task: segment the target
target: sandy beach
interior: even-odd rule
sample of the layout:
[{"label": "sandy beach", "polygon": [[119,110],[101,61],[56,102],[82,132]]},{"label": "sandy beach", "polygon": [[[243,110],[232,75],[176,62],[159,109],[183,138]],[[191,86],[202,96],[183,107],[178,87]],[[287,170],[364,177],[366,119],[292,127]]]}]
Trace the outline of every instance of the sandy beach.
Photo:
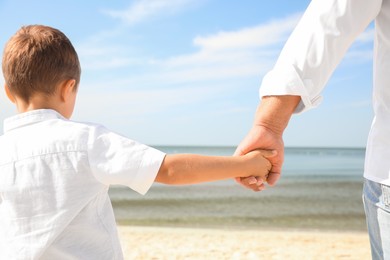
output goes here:
[{"label": "sandy beach", "polygon": [[118,226],[119,233],[125,257],[127,260],[138,259],[256,259],[361,259],[370,259],[368,235],[364,232],[351,232],[301,231],[243,230],[205,229],[170,227],[158,227]]}]

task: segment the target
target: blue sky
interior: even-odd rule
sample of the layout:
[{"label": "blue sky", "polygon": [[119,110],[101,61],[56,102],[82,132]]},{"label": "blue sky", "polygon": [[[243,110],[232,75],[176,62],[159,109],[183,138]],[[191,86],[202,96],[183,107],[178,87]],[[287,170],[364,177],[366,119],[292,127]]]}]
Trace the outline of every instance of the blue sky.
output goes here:
[{"label": "blue sky", "polygon": [[[82,76],[77,103],[73,119],[100,123],[117,132],[149,145],[237,145],[250,128],[255,110],[259,101],[258,90],[263,76],[274,64],[283,45],[310,1],[304,0],[291,1],[225,0],[146,0],[120,1],[54,1],[0,0],[0,15],[2,19],[0,41],[2,47],[13,33],[23,25],[32,24],[43,24],[58,28],[66,34],[73,43],[79,55],[82,67]],[[361,147],[365,145],[373,114],[371,106],[373,29],[371,25],[355,42],[335,72],[323,93],[324,101],[318,108],[293,117],[285,134],[285,146],[314,146]],[[0,91],[0,120],[15,113],[15,109]],[[1,74],[0,84],[5,84]]]}]

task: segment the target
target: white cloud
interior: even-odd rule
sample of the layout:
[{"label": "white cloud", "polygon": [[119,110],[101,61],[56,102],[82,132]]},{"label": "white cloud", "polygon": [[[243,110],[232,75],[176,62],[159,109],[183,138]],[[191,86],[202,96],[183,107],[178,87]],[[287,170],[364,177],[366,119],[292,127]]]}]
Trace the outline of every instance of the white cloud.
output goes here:
[{"label": "white cloud", "polygon": [[367,108],[371,108],[372,104],[372,100],[370,99],[365,99],[367,100],[362,100],[354,102],[352,102],[348,104],[345,105],[344,108],[350,107],[351,108],[361,108],[359,107]]},{"label": "white cloud", "polygon": [[373,42],[374,38],[375,30],[374,28],[369,28],[359,35],[356,41],[360,43],[362,43]]},{"label": "white cloud", "polygon": [[152,114],[161,114],[168,109],[191,105],[192,104],[212,100],[225,91],[229,91],[229,86],[223,85],[186,86],[178,88],[173,87],[169,88],[160,88],[157,86],[152,89],[143,89],[133,90],[127,89],[119,91],[114,90],[109,93],[96,91],[92,92],[88,90],[92,88],[101,89],[100,87],[95,85],[91,86],[86,85],[78,93],[76,120],[104,121],[102,123],[109,125],[118,124],[118,119],[114,116],[129,117],[136,121]]},{"label": "white cloud", "polygon": [[205,37],[199,36],[194,39],[194,44],[205,50],[216,50],[243,49],[264,47],[286,40],[286,35],[290,33],[297,23],[301,15],[302,14],[296,14],[283,19],[272,21],[271,22],[253,27],[244,28],[236,31],[222,31],[217,33],[217,34]]},{"label": "white cloud", "polygon": [[359,108],[370,109],[371,109],[372,105],[372,100],[370,99],[365,99],[361,100],[357,100],[351,101],[349,103],[333,105],[329,108],[333,111],[341,111],[351,109],[351,110]]},{"label": "white cloud", "polygon": [[[198,49],[194,52],[161,59],[157,58],[149,59],[144,55],[153,55],[153,53],[145,54],[140,54],[135,50],[129,50],[131,45],[107,43],[105,36],[101,43],[97,37],[92,38],[93,40],[82,45],[78,48],[84,70],[107,70],[127,67],[131,71],[130,67],[143,68],[140,73],[122,77],[115,82],[120,84],[133,85],[152,83],[167,84],[189,82],[193,81],[222,80],[254,76],[260,79],[263,74],[273,66],[283,45],[299,20],[301,14],[296,14],[252,27],[248,27],[232,31],[221,31],[205,36],[200,35],[194,38],[192,43]],[[372,50],[367,48],[367,44],[372,40],[374,29],[368,29],[358,37],[355,45],[347,54],[347,58],[355,62],[372,60]]]},{"label": "white cloud", "polygon": [[105,10],[102,12],[114,18],[122,20],[125,24],[129,25],[133,25],[144,21],[152,17],[160,15],[165,15],[174,13],[184,8],[186,8],[194,2],[193,0],[137,0],[125,10]]},{"label": "white cloud", "polygon": [[85,42],[77,44],[76,48],[77,50],[81,65],[83,70],[106,70],[118,68],[127,66],[136,61],[126,56],[130,48],[126,48],[121,46],[117,44],[107,43],[104,35],[102,38],[94,37],[85,41]]},{"label": "white cloud", "polygon": [[373,57],[373,50],[371,49],[362,50],[358,49],[357,50],[353,49],[349,51],[346,56],[346,59],[351,62],[358,63],[372,61]]},{"label": "white cloud", "polygon": [[[121,68],[122,72],[128,70],[129,72],[113,79],[109,82],[118,92],[112,91],[112,87],[91,84],[83,87],[87,93],[93,89],[94,93],[79,94],[82,101],[80,109],[84,113],[100,111],[106,115],[114,114],[125,106],[138,107],[134,114],[144,114],[198,101],[208,95],[210,99],[215,98],[223,92],[229,91],[226,85],[237,87],[237,80],[257,77],[260,83],[263,74],[272,67],[284,43],[300,18],[300,13],[285,18],[254,26],[231,31],[221,31],[205,36],[200,35],[194,38],[192,42],[197,49],[193,52],[161,59],[157,58],[151,59],[145,58],[145,54],[137,54],[129,59],[129,52],[124,45],[105,44],[95,39],[91,43],[82,45],[81,52],[86,62],[83,67],[89,69],[106,69],[109,76],[110,69]],[[359,59],[367,59],[367,52],[356,47],[349,55]],[[357,39],[363,44],[369,41],[373,30],[368,30]],[[110,89],[110,103],[109,107],[102,106],[106,101],[107,93],[96,93],[96,89],[103,91]],[[131,73],[133,64],[143,68],[135,73]],[[96,104],[93,109],[88,105],[84,106],[83,104]],[[200,89],[199,85],[206,86]]]},{"label": "white cloud", "polygon": [[286,18],[255,26],[232,31],[223,31],[207,36],[197,36],[193,41],[194,46],[199,47],[198,51],[193,53],[176,56],[161,60],[154,60],[153,63],[161,68],[159,79],[171,82],[177,82],[185,80],[190,81],[225,79],[237,77],[259,76],[271,67],[275,61],[281,47],[299,20],[300,15],[293,15]]},{"label": "white cloud", "polygon": [[[109,125],[111,120],[116,120],[110,117],[122,110],[121,114],[134,118],[138,116],[163,111],[170,108],[193,103],[202,102],[206,99],[217,100],[221,94],[229,92],[231,88],[237,90],[237,81],[231,80],[252,77],[257,77],[260,81],[261,75],[272,66],[281,47],[299,19],[298,14],[289,17],[261,25],[245,28],[239,30],[218,32],[212,35],[194,37],[193,43],[197,50],[192,53],[169,57],[165,59],[156,59],[148,60],[138,55],[138,61],[145,70],[140,73],[130,73],[110,81],[110,85],[114,87],[96,85],[92,83],[83,86],[84,91],[80,92],[78,107],[80,117],[94,119],[94,115],[98,114],[100,120],[104,115],[108,115],[104,123]],[[103,56],[108,58],[103,61],[113,60],[117,57],[126,61],[126,57],[117,47],[113,48],[106,46],[99,48],[87,44],[82,52],[85,57]],[[107,103],[107,94],[104,89],[110,89],[110,101]],[[129,107],[128,110],[123,111],[123,107]],[[240,108],[237,113],[242,112],[244,108]],[[97,89],[105,93],[97,93]],[[104,61],[100,64],[104,66]]]},{"label": "white cloud", "polygon": [[368,62],[371,62],[373,59],[373,45],[375,30],[374,28],[369,28],[359,35],[349,50],[346,55],[345,60],[353,64]]},{"label": "white cloud", "polygon": [[115,56],[109,56],[105,55],[101,56],[97,56],[81,54],[80,57],[80,62],[82,65],[83,70],[106,70],[118,68],[126,66],[132,64],[132,60],[128,58]]},{"label": "white cloud", "polygon": [[[130,71],[129,73],[114,79],[113,83],[122,86],[138,86],[148,84],[158,84],[162,85],[215,80],[225,81],[229,79],[255,76],[260,79],[262,74],[271,68],[276,59],[281,47],[300,18],[299,13],[285,18],[254,26],[231,31],[221,31],[205,36],[198,36],[193,39],[193,45],[198,49],[191,53],[168,57],[163,59],[155,58],[147,58],[146,54],[152,57],[153,53],[142,54],[136,49],[131,50],[132,44],[120,43],[112,39],[108,42],[107,34],[103,33],[99,36],[94,36],[77,47],[84,71],[89,70],[107,70],[119,68]],[[119,34],[118,30],[115,35],[123,35],[124,31]],[[138,73],[131,73],[135,67]],[[121,30],[128,30],[123,26]]]}]

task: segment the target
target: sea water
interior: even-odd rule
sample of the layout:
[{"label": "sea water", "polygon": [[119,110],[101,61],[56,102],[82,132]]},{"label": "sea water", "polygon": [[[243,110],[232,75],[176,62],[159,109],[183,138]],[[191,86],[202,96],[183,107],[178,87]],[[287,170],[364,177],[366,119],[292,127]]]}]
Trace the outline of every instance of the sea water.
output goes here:
[{"label": "sea water", "polygon": [[[273,187],[269,187],[264,191],[256,193],[242,187],[233,180],[228,180],[196,185],[173,186],[154,184],[144,197],[126,187],[117,186],[110,188],[110,195],[118,223],[133,225],[158,225],[202,227],[207,226],[223,228],[290,228],[297,229],[308,228],[313,229],[354,230],[365,230],[364,213],[361,198],[361,192],[363,180],[364,161],[365,149],[361,148],[285,148],[285,160],[280,181]],[[196,147],[174,146],[161,146],[156,148],[169,154],[180,153],[192,153],[206,155],[233,155],[235,147]]]}]

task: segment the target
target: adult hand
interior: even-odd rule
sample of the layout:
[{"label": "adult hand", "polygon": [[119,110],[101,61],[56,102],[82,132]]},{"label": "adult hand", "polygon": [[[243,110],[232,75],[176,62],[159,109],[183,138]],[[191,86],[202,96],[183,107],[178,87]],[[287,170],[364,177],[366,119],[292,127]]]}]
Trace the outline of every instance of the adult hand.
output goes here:
[{"label": "adult hand", "polygon": [[[240,156],[245,154],[255,149],[267,149],[274,150],[278,153],[274,156],[267,159],[272,163],[272,167],[267,179],[267,183],[272,186],[276,184],[276,183],[280,177],[282,166],[284,159],[284,145],[282,135],[278,133],[273,132],[271,129],[261,125],[254,125],[247,135],[242,141],[237,148],[234,154],[236,156]],[[260,191],[265,189],[265,185],[261,179],[254,176],[253,177],[241,178],[236,178],[236,181],[245,187],[253,190],[254,191]]]},{"label": "adult hand", "polygon": [[[272,165],[272,168],[267,179],[268,184],[272,186],[276,184],[281,174],[282,165],[284,160],[284,145],[282,136],[284,131],[287,126],[291,116],[295,110],[301,99],[300,96],[284,95],[286,96],[267,96],[263,97],[255,115],[253,127],[237,148],[234,155],[243,155],[254,149],[267,149],[274,150],[278,153],[274,157],[268,158]],[[241,178],[237,178],[236,181],[246,187],[255,191],[264,190],[265,186],[261,179],[254,177]]]}]

